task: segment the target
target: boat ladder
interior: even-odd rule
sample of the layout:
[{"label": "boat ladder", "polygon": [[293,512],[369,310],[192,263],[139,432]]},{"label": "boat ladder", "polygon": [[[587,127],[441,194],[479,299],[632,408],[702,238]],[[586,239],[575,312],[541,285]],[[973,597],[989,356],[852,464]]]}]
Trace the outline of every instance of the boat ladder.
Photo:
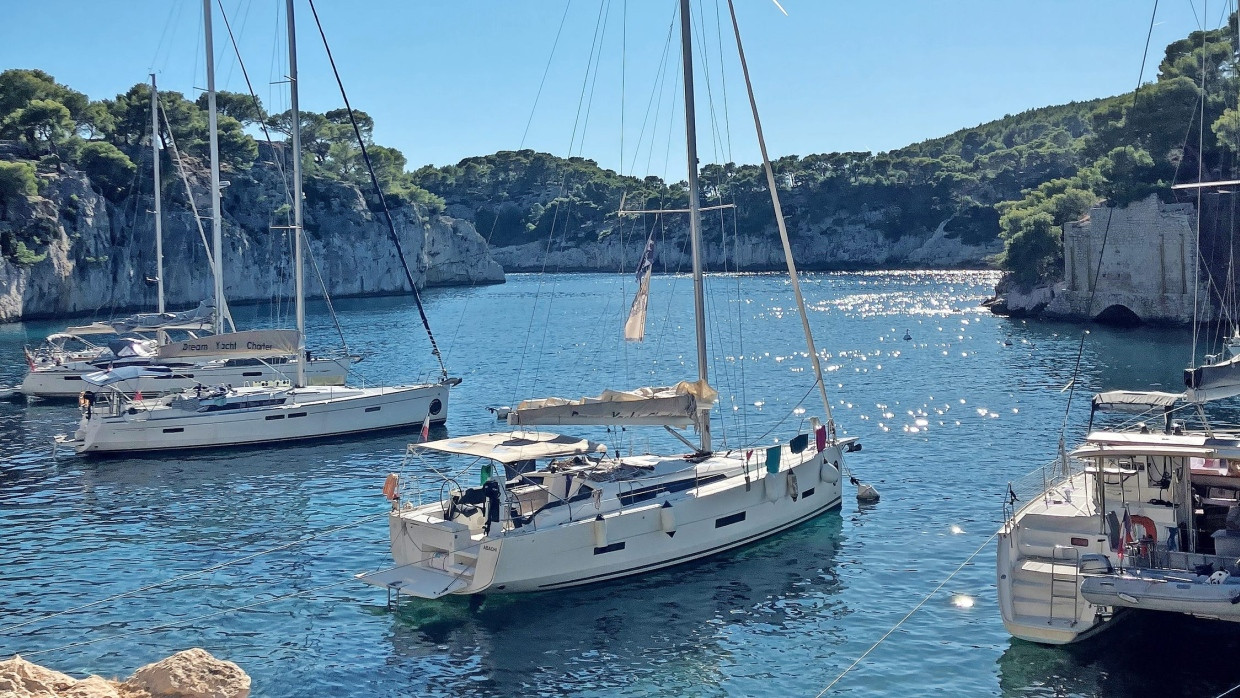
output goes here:
[{"label": "boat ladder", "polygon": [[[1079,605],[1080,597],[1078,585],[1079,559],[1079,551],[1075,546],[1055,545],[1052,551],[1050,578],[1050,598],[1048,620],[1048,625],[1054,624],[1055,616],[1055,599],[1073,599],[1073,613],[1070,625],[1075,626],[1079,618]],[[1060,569],[1071,565],[1070,575]]]}]

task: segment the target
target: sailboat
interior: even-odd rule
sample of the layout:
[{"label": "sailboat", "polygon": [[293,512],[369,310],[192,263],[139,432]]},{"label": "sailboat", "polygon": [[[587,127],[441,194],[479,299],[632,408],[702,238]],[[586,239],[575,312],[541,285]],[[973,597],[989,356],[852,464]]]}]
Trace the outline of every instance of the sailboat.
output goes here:
[{"label": "sailboat", "polygon": [[[308,386],[306,362],[296,361],[296,381],[260,382],[241,386],[199,384],[182,392],[157,399],[130,400],[113,390],[105,401],[97,402],[94,394],[84,399],[82,420],[75,434],[57,439],[80,454],[134,452],[249,445],[351,434],[423,424],[424,428],[446,421],[449,389],[460,380],[448,377],[442,366],[439,382],[395,387]],[[293,0],[286,0],[290,69],[292,133],[295,292],[297,331],[270,330],[232,335],[251,335],[250,339],[238,340],[235,350],[257,352],[290,351],[296,356],[305,357],[305,315],[303,287],[301,146],[295,26]],[[210,0],[204,0],[204,15],[212,169],[211,178],[215,266],[221,268],[220,190]],[[137,378],[158,379],[160,367],[135,366],[87,376],[85,381],[106,390],[117,384]],[[223,281],[217,274],[217,294]]]},{"label": "sailboat", "polygon": [[[110,391],[153,396],[180,391],[203,384],[243,384],[287,380],[294,367],[305,372],[310,382],[319,385],[343,385],[352,358],[343,356],[312,358],[303,362],[306,353],[266,332],[226,333],[225,321],[231,322],[223,292],[222,269],[217,255],[211,266],[215,289],[215,304],[202,303],[198,308],[180,313],[166,313],[165,304],[158,107],[158,93],[154,73],[151,77],[151,137],[154,189],[154,203],[157,313],[142,313],[116,321],[69,328],[49,336],[39,348],[25,351],[29,371],[18,388],[23,394],[38,397],[74,397],[100,384],[87,381],[87,376],[126,367],[125,378],[108,383]],[[149,371],[131,371],[132,366],[150,367]]]},{"label": "sailboat", "polygon": [[[752,91],[749,95],[787,263],[827,421],[810,420],[806,430],[770,447],[715,451],[710,437],[710,411],[718,395],[708,382],[689,0],[680,0],[680,11],[698,378],[672,386],[605,392],[596,398],[574,401],[547,399],[525,401],[505,416],[513,431],[462,436],[409,446],[411,454],[457,455],[480,462],[479,487],[461,488],[453,478],[427,487],[389,474],[383,490],[392,503],[389,525],[394,568],[358,575],[361,580],[394,593],[432,599],[451,594],[484,594],[543,591],[612,580],[694,560],[771,536],[840,506],[844,453],[860,447],[856,439],[837,436],[808,322]],[[546,425],[663,426],[679,438],[673,427],[696,426],[702,439],[695,445],[680,437],[693,451],[679,454],[612,455],[603,443],[534,429]],[[732,16],[742,67],[746,67],[734,12]],[[440,495],[423,500],[426,489]]]}]

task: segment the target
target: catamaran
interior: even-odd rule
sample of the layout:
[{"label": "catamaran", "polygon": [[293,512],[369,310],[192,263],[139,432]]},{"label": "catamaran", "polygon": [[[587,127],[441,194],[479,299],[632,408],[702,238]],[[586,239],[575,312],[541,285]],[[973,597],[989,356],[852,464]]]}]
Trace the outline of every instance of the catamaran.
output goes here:
[{"label": "catamaran", "polygon": [[[855,439],[837,436],[805,310],[773,175],[751,91],[750,99],[780,234],[818,388],[826,411],[826,423],[813,419],[784,444],[715,451],[710,435],[710,411],[718,396],[708,380],[689,0],[680,0],[680,15],[697,350],[698,379],[631,391],[609,391],[585,400],[542,399],[525,401],[505,415],[512,430],[450,438],[410,446],[410,456],[453,455],[472,459],[479,467],[479,486],[462,488],[453,477],[429,487],[390,474],[383,488],[393,505],[388,519],[394,567],[358,577],[389,592],[433,599],[451,594],[486,594],[550,590],[604,581],[664,568],[748,544],[800,524],[840,506],[844,453],[859,447]],[[694,450],[672,455],[613,455],[604,444],[535,428],[568,425],[662,426]],[[644,323],[645,284],[636,295],[626,337]],[[693,444],[673,430],[690,426],[697,428],[701,442]],[[734,12],[732,18],[742,67],[745,63]]]},{"label": "catamaran", "polygon": [[[75,433],[57,439],[80,454],[134,452],[249,445],[350,434],[422,424],[425,428],[446,421],[449,389],[460,380],[448,376],[436,346],[434,353],[441,360],[439,381],[395,387],[314,386],[307,383],[306,361],[293,361],[295,381],[255,381],[230,385],[213,385],[198,379],[193,387],[161,398],[131,400],[112,386],[138,380],[159,380],[175,372],[160,366],[136,366],[84,376],[85,383],[98,387],[106,399],[93,392],[82,400],[83,417]],[[229,351],[251,356],[281,354],[305,357],[305,321],[303,288],[301,147],[295,29],[293,0],[286,0],[290,65],[293,212],[296,330],[266,330],[228,335]],[[211,28],[212,0],[203,0],[207,58],[207,88],[212,162],[211,181],[215,267],[221,267],[220,193],[213,51]],[[186,352],[217,350],[218,334],[201,342],[185,342],[160,348]]]}]

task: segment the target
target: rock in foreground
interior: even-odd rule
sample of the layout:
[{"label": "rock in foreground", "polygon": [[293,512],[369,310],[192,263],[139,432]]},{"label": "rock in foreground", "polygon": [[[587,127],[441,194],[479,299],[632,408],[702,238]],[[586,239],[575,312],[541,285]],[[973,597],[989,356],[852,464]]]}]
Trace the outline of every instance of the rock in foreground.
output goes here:
[{"label": "rock in foreground", "polygon": [[193,648],[141,668],[123,683],[94,676],[81,680],[27,661],[18,656],[6,661],[0,661],[0,696],[16,698],[248,698],[251,685],[251,678],[234,663],[217,659],[203,649]]}]

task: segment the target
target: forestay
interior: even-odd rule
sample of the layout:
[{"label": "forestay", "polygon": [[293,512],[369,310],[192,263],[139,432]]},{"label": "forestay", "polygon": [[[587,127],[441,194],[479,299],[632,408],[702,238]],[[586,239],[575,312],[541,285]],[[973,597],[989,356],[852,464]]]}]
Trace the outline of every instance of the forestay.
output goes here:
[{"label": "forestay", "polygon": [[524,401],[507,415],[509,425],[660,425],[684,427],[697,423],[700,415],[710,410],[718,398],[718,392],[703,381],[682,381],[671,387],[644,387],[629,391],[606,390],[597,397],[585,397],[575,400],[554,397]]}]

